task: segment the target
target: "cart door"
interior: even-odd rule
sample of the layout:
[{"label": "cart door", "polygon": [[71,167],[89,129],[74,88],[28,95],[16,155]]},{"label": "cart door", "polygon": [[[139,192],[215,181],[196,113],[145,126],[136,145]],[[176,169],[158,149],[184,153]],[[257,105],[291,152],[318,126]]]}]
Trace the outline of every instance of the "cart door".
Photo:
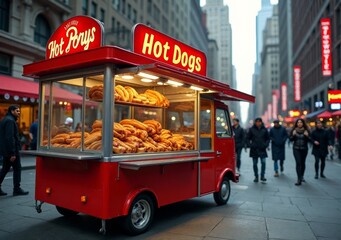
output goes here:
[{"label": "cart door", "polygon": [[204,157],[210,157],[212,160],[201,162],[200,165],[200,195],[211,193],[215,190],[215,164],[214,139],[214,104],[213,100],[206,99],[201,97],[200,102],[200,117],[199,121],[200,121],[199,127],[200,139],[200,155]]},{"label": "cart door", "polygon": [[220,102],[215,102],[215,127],[214,142],[215,162],[216,166],[215,167],[216,170],[215,175],[217,180],[223,170],[227,168],[232,169],[230,170],[235,171],[235,154],[233,132],[231,126],[228,109],[228,107]]}]

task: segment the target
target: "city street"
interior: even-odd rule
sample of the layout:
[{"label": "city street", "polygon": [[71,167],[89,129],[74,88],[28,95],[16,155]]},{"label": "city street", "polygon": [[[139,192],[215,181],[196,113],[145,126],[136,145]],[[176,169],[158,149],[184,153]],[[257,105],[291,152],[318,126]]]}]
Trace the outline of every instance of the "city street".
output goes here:
[{"label": "city street", "polygon": [[22,176],[22,187],[31,193],[27,196],[12,197],[12,173],[8,174],[4,182],[2,189],[10,195],[0,198],[0,239],[133,239],[172,239],[195,240],[204,239],[208,240],[231,239],[292,239],[303,240],[319,239],[330,240],[341,239],[341,160],[327,161],[325,173],[326,179],[314,179],[314,164],[313,157],[309,151],[305,176],[306,182],[301,186],[295,186],[296,177],[294,161],[291,148],[287,147],[284,173],[277,178],[273,177],[273,163],[272,159],[267,159],[267,183],[253,183],[252,162],[247,153],[243,152],[240,182],[232,185],[232,191],[229,202],[226,206],[216,206],[211,195],[186,201],[161,208],[157,212],[152,228],[145,234],[134,237],[127,236],[121,231],[117,220],[107,221],[107,233],[105,237],[98,233],[100,226],[100,220],[84,215],[79,215],[71,219],[64,218],[56,211],[55,207],[47,204],[42,205],[42,213],[38,214],[34,206],[34,193],[35,169],[24,169]]}]

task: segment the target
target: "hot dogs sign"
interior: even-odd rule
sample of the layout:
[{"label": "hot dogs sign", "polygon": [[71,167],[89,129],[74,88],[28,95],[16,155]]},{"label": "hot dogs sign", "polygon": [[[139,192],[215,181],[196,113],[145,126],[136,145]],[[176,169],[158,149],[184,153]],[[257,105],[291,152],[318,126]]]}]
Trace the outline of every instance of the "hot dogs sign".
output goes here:
[{"label": "hot dogs sign", "polygon": [[[204,53],[192,47],[187,45],[142,24],[136,24],[133,29],[133,42],[134,52],[141,54],[158,61],[166,63],[185,70],[191,72],[206,76],[206,57]],[[46,59],[50,59],[74,53],[88,50],[100,47],[103,45],[104,28],[102,23],[96,19],[88,16],[75,16],[64,22],[53,34],[47,42],[46,51]]]},{"label": "hot dogs sign", "polygon": [[65,21],[52,35],[47,43],[46,50],[46,59],[50,59],[65,55],[87,50],[99,47],[103,45],[103,26],[100,21],[90,17],[86,16],[76,16]]},{"label": "hot dogs sign", "polygon": [[190,72],[194,72],[203,76],[206,76],[206,57],[204,53],[196,49],[182,43],[168,36],[146,26],[142,24],[137,24],[134,28],[134,34],[133,38],[134,46],[134,52],[141,54],[159,61],[167,63]]}]

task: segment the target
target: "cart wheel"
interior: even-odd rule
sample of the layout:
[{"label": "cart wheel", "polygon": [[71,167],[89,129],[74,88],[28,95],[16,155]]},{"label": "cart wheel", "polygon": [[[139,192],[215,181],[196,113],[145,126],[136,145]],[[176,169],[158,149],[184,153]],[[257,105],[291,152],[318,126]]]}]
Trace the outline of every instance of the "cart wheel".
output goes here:
[{"label": "cart wheel", "polygon": [[227,177],[224,177],[221,183],[220,187],[219,192],[215,192],[214,195],[214,199],[217,205],[224,205],[228,202],[230,195],[231,190],[230,187],[230,183]]},{"label": "cart wheel", "polygon": [[66,217],[70,217],[74,216],[78,214],[78,212],[74,211],[64,208],[57,206],[56,207],[57,211],[62,215]]},{"label": "cart wheel", "polygon": [[154,205],[153,201],[149,195],[142,193],[135,198],[129,210],[129,212],[127,216],[123,218],[123,226],[126,233],[130,235],[137,235],[142,233],[148,230],[152,223],[154,215]]}]

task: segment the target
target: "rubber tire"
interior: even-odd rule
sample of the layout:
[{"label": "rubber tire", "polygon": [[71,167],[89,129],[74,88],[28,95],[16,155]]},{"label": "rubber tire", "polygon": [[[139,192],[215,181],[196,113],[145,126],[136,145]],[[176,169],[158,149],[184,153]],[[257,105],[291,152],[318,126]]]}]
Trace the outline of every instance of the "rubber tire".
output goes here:
[{"label": "rubber tire", "polygon": [[70,217],[75,216],[79,213],[78,212],[64,208],[57,206],[56,207],[57,211],[62,215],[66,217]]},{"label": "rubber tire", "polygon": [[122,222],[124,231],[129,235],[133,236],[138,235],[147,231],[151,226],[154,218],[155,206],[153,201],[151,197],[144,193],[140,193],[134,200],[131,205],[127,216],[124,217]]},{"label": "rubber tire", "polygon": [[214,199],[217,205],[224,205],[228,202],[230,195],[231,191],[230,182],[227,177],[224,177],[220,185],[219,190],[220,191],[213,193]]}]

